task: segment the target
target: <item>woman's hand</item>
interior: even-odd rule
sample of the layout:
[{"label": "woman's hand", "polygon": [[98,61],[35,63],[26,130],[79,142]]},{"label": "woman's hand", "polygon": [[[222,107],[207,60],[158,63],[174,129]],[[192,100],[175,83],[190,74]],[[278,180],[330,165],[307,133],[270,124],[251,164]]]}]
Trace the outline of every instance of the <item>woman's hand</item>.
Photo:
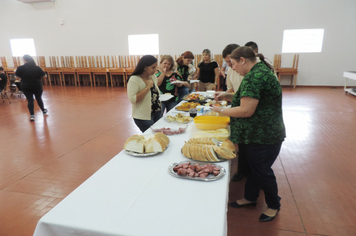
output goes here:
[{"label": "woman's hand", "polygon": [[190,85],[190,83],[185,81],[186,82],[181,83],[186,87],[189,87]]},{"label": "woman's hand", "polygon": [[221,112],[223,109],[223,107],[219,106],[217,106],[213,105],[210,110],[220,113],[221,113]]},{"label": "woman's hand", "polygon": [[216,92],[214,95],[214,100],[218,101],[219,100],[232,101],[234,94],[223,92]]},{"label": "woman's hand", "polygon": [[145,80],[146,87],[150,89],[152,86],[153,88],[153,84],[154,84],[152,79],[148,79],[150,80]]}]

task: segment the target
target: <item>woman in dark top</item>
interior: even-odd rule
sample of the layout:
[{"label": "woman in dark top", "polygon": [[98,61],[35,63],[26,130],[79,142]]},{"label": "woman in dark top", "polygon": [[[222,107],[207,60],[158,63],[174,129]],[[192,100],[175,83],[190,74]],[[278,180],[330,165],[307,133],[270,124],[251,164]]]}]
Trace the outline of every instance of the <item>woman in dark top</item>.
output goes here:
[{"label": "woman in dark top", "polygon": [[160,67],[156,74],[158,81],[158,85],[160,90],[162,94],[169,94],[173,95],[173,97],[167,101],[163,101],[161,102],[162,106],[162,115],[163,115],[166,108],[167,112],[177,105],[179,100],[178,91],[178,87],[179,87],[183,86],[182,79],[180,75],[173,71],[174,67],[174,62],[173,58],[169,55],[165,55],[161,57],[160,63]]},{"label": "woman in dark top", "polygon": [[176,60],[177,64],[177,69],[176,67],[177,72],[181,75],[182,79],[185,83],[183,83],[183,86],[179,87],[178,90],[179,100],[182,100],[182,98],[190,93],[190,91],[194,89],[194,84],[190,84],[190,82],[189,82],[192,72],[192,71],[196,71],[193,65],[191,64],[194,58],[193,52],[187,51],[183,53],[181,57],[180,57]]},{"label": "woman in dark top", "polygon": [[212,60],[211,55],[211,53],[209,49],[205,49],[202,54],[203,58],[203,61],[198,64],[197,74],[196,76],[200,81],[198,86],[198,90],[200,91],[215,90],[217,89],[217,85],[219,78],[219,67],[217,62]]},{"label": "woman in dark top", "polygon": [[280,198],[278,195],[278,188],[275,175],[271,167],[279,154],[282,143],[285,137],[285,128],[282,113],[282,90],[278,80],[265,62],[262,54],[258,54],[261,61],[257,62],[256,56],[252,49],[246,46],[235,49],[230,56],[233,69],[244,77],[237,92],[232,96],[227,93],[221,94],[227,99],[232,99],[232,108],[223,108],[215,106],[211,109],[231,117],[230,123],[231,131],[231,142],[238,144],[239,154],[239,158],[246,160],[244,168],[247,170],[244,197],[228,204],[230,207],[237,208],[248,206],[256,206],[259,193],[261,188],[264,192],[267,208],[261,215],[259,221],[264,222],[273,220],[276,216],[280,208]]},{"label": "woman in dark top", "polygon": [[7,77],[5,73],[4,74],[4,70],[3,67],[0,67],[0,92],[1,92],[5,89],[7,81]]},{"label": "woman in dark top", "polygon": [[33,59],[30,55],[24,55],[23,58],[25,64],[18,67],[15,73],[16,77],[21,80],[21,87],[23,92],[27,99],[28,103],[28,107],[30,114],[30,121],[35,121],[34,110],[34,95],[38,105],[42,111],[45,116],[48,111],[44,106],[41,96],[43,91],[41,80],[44,77],[46,77],[46,75],[42,69],[36,65]]}]

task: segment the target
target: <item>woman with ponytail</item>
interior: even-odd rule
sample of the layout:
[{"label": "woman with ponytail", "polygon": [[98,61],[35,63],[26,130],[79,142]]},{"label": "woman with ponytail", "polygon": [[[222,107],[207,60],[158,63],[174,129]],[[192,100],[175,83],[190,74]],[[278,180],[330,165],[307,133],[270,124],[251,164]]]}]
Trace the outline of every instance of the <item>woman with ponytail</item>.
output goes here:
[{"label": "woman with ponytail", "polygon": [[239,158],[245,159],[246,179],[244,197],[233,202],[229,203],[229,207],[238,208],[249,206],[256,206],[261,188],[264,192],[267,209],[260,215],[259,222],[265,222],[273,220],[279,211],[280,207],[280,198],[278,195],[278,188],[275,175],[271,167],[276,159],[280,151],[282,143],[285,137],[285,128],[282,113],[282,93],[281,86],[268,65],[264,62],[264,58],[262,54],[258,54],[261,61],[257,62],[255,53],[251,48],[244,46],[234,50],[230,56],[233,69],[244,77],[238,90],[234,95],[231,95],[232,103],[232,108],[223,108],[215,106],[211,109],[231,117],[230,123],[231,131],[231,141],[237,145],[239,150]]},{"label": "woman with ponytail", "polygon": [[33,59],[30,55],[24,55],[23,57],[24,65],[18,67],[15,74],[18,80],[21,80],[21,87],[24,94],[27,99],[28,103],[28,107],[30,114],[30,121],[35,121],[34,110],[34,97],[35,97],[38,105],[42,111],[45,116],[47,114],[48,110],[44,108],[44,105],[41,97],[43,92],[42,84],[41,79],[46,76],[45,72],[39,67],[38,67]]}]

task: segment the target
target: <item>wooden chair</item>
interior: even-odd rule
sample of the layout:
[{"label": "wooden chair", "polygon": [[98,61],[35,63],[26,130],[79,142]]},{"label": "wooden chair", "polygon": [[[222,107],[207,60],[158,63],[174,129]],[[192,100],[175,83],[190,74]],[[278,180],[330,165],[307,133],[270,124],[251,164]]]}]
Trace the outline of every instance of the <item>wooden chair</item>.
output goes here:
[{"label": "wooden chair", "polygon": [[4,67],[4,71],[8,78],[8,85],[11,78],[11,76],[15,74],[15,71],[17,67],[8,67],[8,65],[6,57],[1,57],[0,60],[1,58],[1,62],[3,69]]},{"label": "wooden chair", "polygon": [[[91,69],[92,68],[88,67],[88,60],[86,56],[78,56],[77,55],[76,60],[78,67],[76,70],[76,71],[78,78],[78,83],[80,87],[80,83],[81,81],[83,85],[84,86],[88,86],[90,82],[91,87],[92,86],[93,86],[92,78]],[[89,79],[83,77],[82,82],[80,76],[81,75],[85,75],[89,76]]]},{"label": "wooden chair", "polygon": [[[97,81],[99,86],[100,85],[104,83],[103,82],[107,85],[105,86],[108,87],[108,71],[107,67],[109,67],[108,64],[108,62],[109,56],[104,57],[104,64],[103,64],[101,56],[96,56],[96,64],[94,60],[94,59],[93,55],[91,58],[91,62],[92,66],[91,69],[93,76],[94,87],[95,86]],[[103,81],[99,78],[98,82],[97,80],[96,82],[96,75],[105,75],[105,81]]]},{"label": "wooden chair", "polygon": [[134,72],[135,68],[125,68],[125,82],[126,84],[129,78],[132,74]]},{"label": "wooden chair", "polygon": [[202,58],[202,55],[200,54],[196,55],[194,55],[194,66],[197,67],[199,66],[197,65],[201,62]]},{"label": "wooden chair", "polygon": [[[46,65],[45,58],[44,56],[38,56],[37,59],[37,63],[40,68],[46,73],[48,74]],[[42,79],[42,84],[47,85],[49,84],[51,87],[51,81],[49,77],[47,75],[47,77]]]},{"label": "wooden chair", "polygon": [[50,83],[52,83],[52,82],[51,75],[55,75],[53,78],[53,82],[55,85],[59,85],[63,86],[62,72],[62,68],[59,67],[59,59],[54,56],[50,56],[49,58],[51,67],[46,67],[46,71],[48,76],[48,80],[51,81]]},{"label": "wooden chair", "polygon": [[[126,78],[125,69],[123,68],[119,68],[119,56],[113,56],[111,57],[112,61],[112,67],[107,69],[109,70],[108,71],[110,78],[111,87],[115,87],[113,86],[115,85],[119,86],[120,82],[120,79],[121,77],[125,88],[126,86]],[[116,75],[119,77],[117,79],[112,77]]]},{"label": "wooden chair", "polygon": [[[61,56],[62,68],[63,84],[66,85],[67,80],[68,82],[68,84],[77,86],[78,83],[79,85],[79,81],[77,81],[77,77],[76,68],[73,56],[67,56],[65,57]],[[66,75],[67,77],[69,79],[66,79]]]},{"label": "wooden chair", "polygon": [[11,101],[8,95],[7,90],[7,85],[5,85],[4,89],[0,92],[1,98],[3,102],[4,103],[7,99],[11,105]]},{"label": "wooden chair", "polygon": [[[283,67],[281,67],[281,56],[280,54],[276,54],[274,58],[274,67],[278,77],[279,82],[281,78],[281,76],[286,75],[290,75],[291,77],[291,85],[292,87],[292,84],[294,89],[296,86],[298,70],[299,56],[299,54],[295,54],[294,57],[293,62],[293,66],[289,68]],[[294,85],[293,86],[293,81],[294,81]]]}]

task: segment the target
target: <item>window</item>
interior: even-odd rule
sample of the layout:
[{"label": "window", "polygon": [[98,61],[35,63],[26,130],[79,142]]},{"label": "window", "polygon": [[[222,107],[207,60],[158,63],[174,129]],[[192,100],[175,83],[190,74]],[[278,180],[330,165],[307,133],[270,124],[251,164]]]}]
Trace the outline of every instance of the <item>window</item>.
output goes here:
[{"label": "window", "polygon": [[144,55],[149,54],[158,55],[159,53],[159,45],[158,34],[144,34],[142,35],[130,35],[128,36],[129,54],[132,55]]},{"label": "window", "polygon": [[323,39],[324,33],[324,29],[297,29],[293,30],[284,30],[283,36],[282,53],[312,53],[321,52],[322,50]]},{"label": "window", "polygon": [[31,56],[36,56],[34,41],[32,38],[27,38],[25,39],[11,39],[10,42],[12,53],[13,56],[16,57],[21,57],[26,54],[28,54]]}]

